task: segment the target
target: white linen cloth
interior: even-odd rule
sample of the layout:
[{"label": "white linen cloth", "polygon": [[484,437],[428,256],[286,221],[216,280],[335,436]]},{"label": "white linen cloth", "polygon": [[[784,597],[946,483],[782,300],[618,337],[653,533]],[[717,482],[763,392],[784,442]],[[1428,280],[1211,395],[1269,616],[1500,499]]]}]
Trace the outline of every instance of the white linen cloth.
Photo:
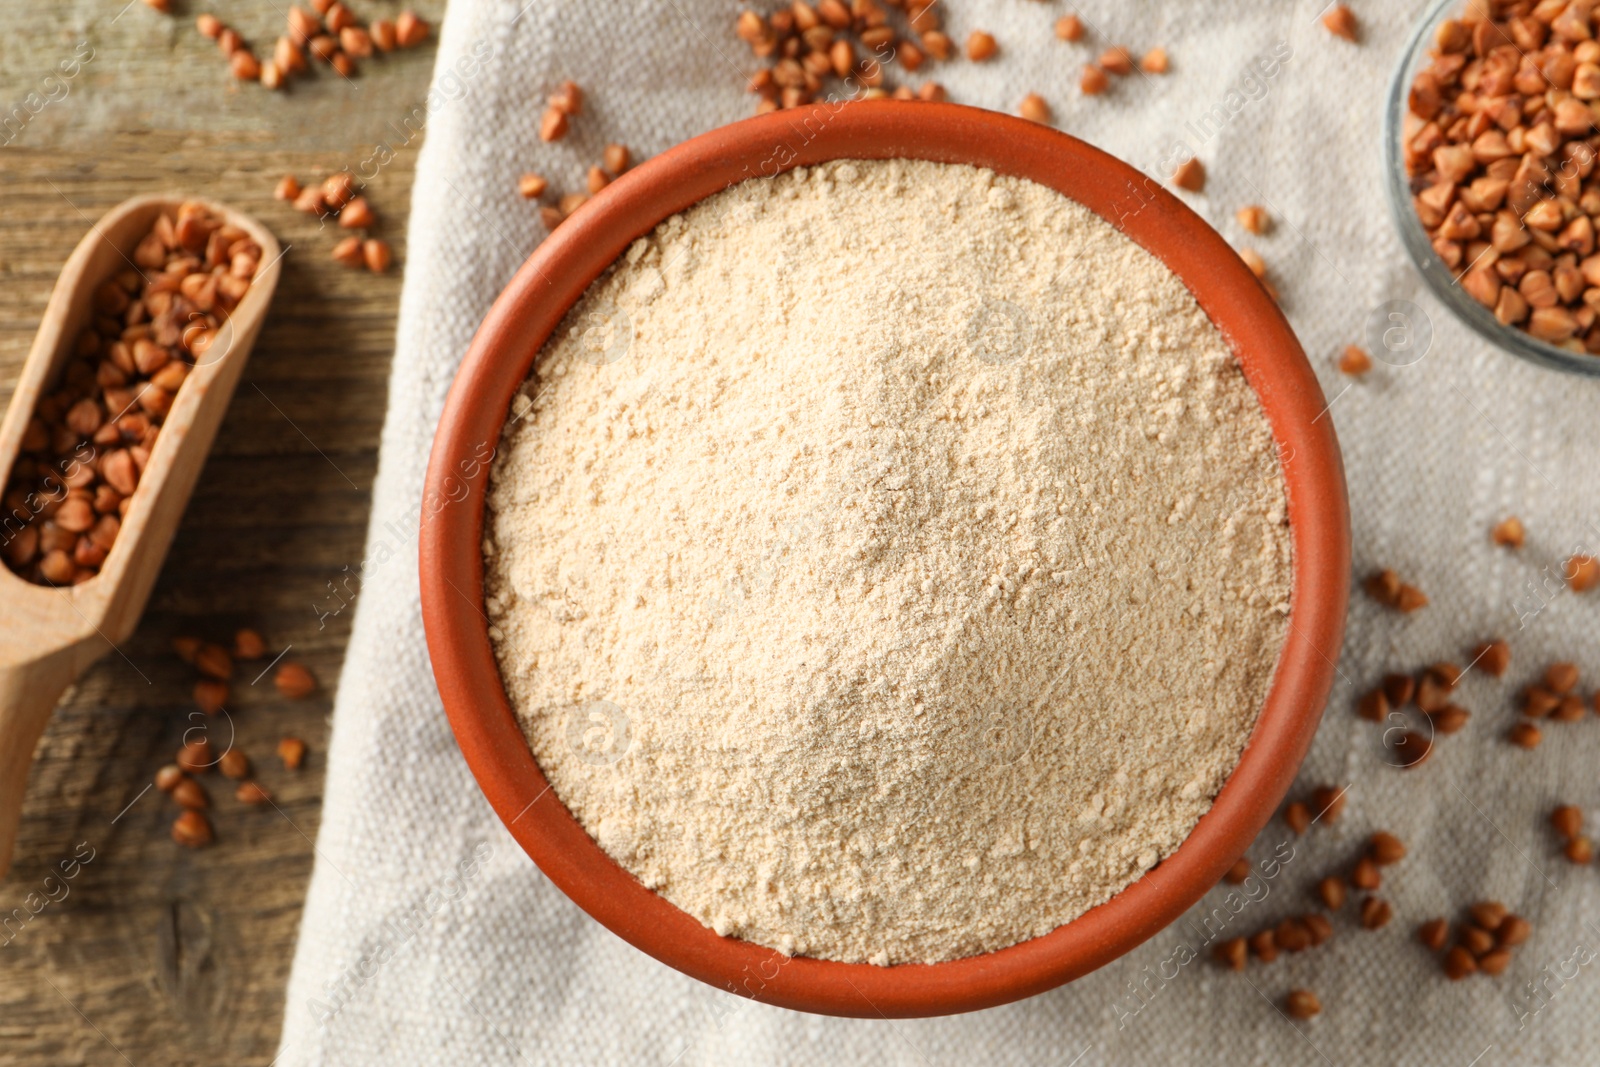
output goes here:
[{"label": "white linen cloth", "polygon": [[[406,278],[363,584],[334,717],[322,830],[288,996],[280,1064],[830,1063],[835,1064],[1045,1063],[1469,1064],[1594,1062],[1600,967],[1584,963],[1600,943],[1600,879],[1561,860],[1545,817],[1564,798],[1595,812],[1600,722],[1547,725],[1544,747],[1528,753],[1503,741],[1518,689],[1554,658],[1600,673],[1600,602],[1544,586],[1574,546],[1599,544],[1600,384],[1527,366],[1475,338],[1425,292],[1398,245],[1384,199],[1379,146],[1385,87],[1421,4],[1352,0],[1364,30],[1359,46],[1332,37],[1317,22],[1321,2],[1132,4],[1084,0],[1085,42],[1066,45],[1050,29],[1068,5],[1017,0],[951,0],[945,18],[957,42],[979,27],[999,38],[997,59],[925,66],[957,102],[1013,111],[1026,91],[1045,95],[1060,126],[1161,177],[1176,142],[1198,151],[1210,174],[1204,193],[1184,198],[1234,242],[1259,248],[1330,398],[1348,469],[1357,575],[1390,566],[1428,592],[1432,606],[1403,618],[1354,595],[1338,685],[1296,791],[1326,782],[1351,787],[1342,818],[1297,839],[1276,819],[1251,851],[1259,859],[1289,840],[1296,856],[1236,921],[1247,932],[1310,909],[1317,879],[1348,867],[1374,827],[1398,833],[1411,855],[1383,875],[1397,918],[1382,932],[1362,932],[1346,908],[1328,945],[1235,975],[1202,960],[1166,964],[1195,933],[1181,922],[1094,976],[1018,1004],[961,1017],[899,1022],[825,1019],[738,1000],[660,965],[599,927],[548,883],[500,826],[460,756],[435,692],[419,616],[414,527],[431,436],[453,375],[483,313],[543,232],[515,177],[532,168],[570,191],[611,140],[645,157],[751,111],[742,83],[755,64],[731,32],[737,3],[455,0],[446,16],[413,199]],[[1459,696],[1475,717],[1417,772],[1384,764],[1376,727],[1353,717],[1352,701],[1386,669],[1453,658],[1493,633],[1511,637],[1515,663],[1504,684],[1469,677]],[[1505,901],[1536,925],[1505,977],[1448,983],[1412,934],[1417,923],[1487,896]],[[1389,299],[1415,300],[1434,326],[1432,351],[1414,366],[1379,366],[1354,385],[1332,367],[1343,345],[1361,340],[1368,311]],[[1171,51],[1170,74],[1119,79],[1104,97],[1077,92],[1079,66],[1110,43]],[[544,98],[562,78],[576,79],[588,96],[570,137],[547,147],[536,136]],[[1318,1019],[1293,1025],[1275,1006],[1292,986],[1314,989],[1325,1007]],[[1526,520],[1530,542],[1519,554],[1491,548],[1486,531],[1506,513]],[[1276,225],[1264,238],[1245,234],[1232,216],[1247,203],[1267,205]],[[1195,910],[1216,908],[1224,886]]]}]

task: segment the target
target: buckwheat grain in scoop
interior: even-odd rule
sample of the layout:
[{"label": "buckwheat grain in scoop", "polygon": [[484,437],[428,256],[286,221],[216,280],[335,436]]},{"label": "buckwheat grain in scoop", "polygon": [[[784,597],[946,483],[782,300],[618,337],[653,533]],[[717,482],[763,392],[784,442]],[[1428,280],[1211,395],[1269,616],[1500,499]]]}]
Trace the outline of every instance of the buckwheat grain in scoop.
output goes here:
[{"label": "buckwheat grain in scoop", "polygon": [[1003,947],[1057,928],[1131,884],[1184,841],[1236,763],[1267,692],[1286,629],[1290,566],[1283,480],[1269,427],[1226,342],[1176,276],[1102,219],[1047,188],[970,167],[913,161],[846,161],[738,184],[663,222],[594,283],[546,344],[493,465],[485,524],[487,602],[501,675],[527,741],[556,794],[608,854],[652,889],[714,930],[793,954],[879,964],[948,960]]}]

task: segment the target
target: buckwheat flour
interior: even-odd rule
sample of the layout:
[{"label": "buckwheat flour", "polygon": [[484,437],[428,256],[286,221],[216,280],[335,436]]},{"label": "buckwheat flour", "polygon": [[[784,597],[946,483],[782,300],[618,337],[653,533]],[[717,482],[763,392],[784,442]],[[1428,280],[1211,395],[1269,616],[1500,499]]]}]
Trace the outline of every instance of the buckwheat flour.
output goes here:
[{"label": "buckwheat flour", "polygon": [[1223,339],[1184,287],[1160,263],[1081,206],[1035,184],[956,164],[851,161],[741,183],[664,222],[592,286],[542,352],[494,463],[486,529],[488,604],[501,671],[530,746],[558,796],[614,859],[712,929],[795,954],[885,964],[964,957],[1042,934],[1106,900],[1176,848],[1207,808],[1239,756],[1268,688],[1287,624],[1290,557],[1285,495],[1268,423]]}]

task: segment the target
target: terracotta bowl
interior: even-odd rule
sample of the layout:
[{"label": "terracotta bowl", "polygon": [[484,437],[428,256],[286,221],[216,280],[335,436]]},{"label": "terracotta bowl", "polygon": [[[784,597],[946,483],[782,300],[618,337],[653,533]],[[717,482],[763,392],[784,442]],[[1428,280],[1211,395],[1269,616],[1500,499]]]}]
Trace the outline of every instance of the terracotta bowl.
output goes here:
[{"label": "terracotta bowl", "polygon": [[[1138,946],[1193,906],[1250,844],[1286,793],[1317,728],[1341,645],[1350,569],[1347,503],[1339,450],[1318,382],[1284,316],[1228,244],[1198,216],[1144,174],[1070,136],[1020,119],[955,105],[878,101],[819,105],[749,119],[695,138],[627,172],[560,226],[522,266],[482,323],[449,393],[430,458],[420,541],[421,598],[429,650],[443,703],[466,760],[495,810],[542,871],[592,917],[647,954],[714,986],[794,1009],[845,1016],[910,1017],[969,1011],[1028,997],[1086,974]],[[739,181],[834,159],[892,157],[972,164],[1047,185],[1105,217],[1176,272],[1229,340],[1271,423],[1286,474],[1294,562],[1291,627],[1265,704],[1239,764],[1208,811],[1179,849],[1113,899],[1046,935],[989,954],[936,964],[885,967],[781,956],[769,948],[718,935],[643,885],[606,855],[551,791],[514,720],[487,634],[481,553],[487,465],[512,400],[547,337],[589,284],[633,241],[669,216]]]}]

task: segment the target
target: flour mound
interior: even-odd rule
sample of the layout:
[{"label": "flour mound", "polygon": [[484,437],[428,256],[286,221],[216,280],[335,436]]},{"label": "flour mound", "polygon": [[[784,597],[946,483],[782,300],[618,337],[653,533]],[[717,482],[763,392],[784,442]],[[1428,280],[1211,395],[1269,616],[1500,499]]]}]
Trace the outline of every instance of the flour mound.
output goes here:
[{"label": "flour mound", "polygon": [[963,958],[1045,933],[1110,898],[1182,843],[1235,765],[1269,687],[1287,625],[1290,555],[1283,480],[1265,416],[1222,337],[1176,277],[1098,217],[1049,189],[969,167],[925,162],[848,161],[739,184],[662,223],[591,287],[542,352],[494,463],[486,526],[487,601],[500,669],[530,747],[559,797],[612,858],[712,929],[794,954],[884,964]]}]

